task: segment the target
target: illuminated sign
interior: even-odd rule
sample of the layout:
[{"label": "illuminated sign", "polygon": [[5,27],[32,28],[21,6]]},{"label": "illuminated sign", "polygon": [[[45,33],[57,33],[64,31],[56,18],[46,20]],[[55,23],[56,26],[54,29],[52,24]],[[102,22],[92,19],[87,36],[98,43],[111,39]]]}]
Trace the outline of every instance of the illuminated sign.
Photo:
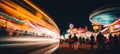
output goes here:
[{"label": "illuminated sign", "polygon": [[71,23],[69,26],[70,29],[74,28],[74,25]]}]

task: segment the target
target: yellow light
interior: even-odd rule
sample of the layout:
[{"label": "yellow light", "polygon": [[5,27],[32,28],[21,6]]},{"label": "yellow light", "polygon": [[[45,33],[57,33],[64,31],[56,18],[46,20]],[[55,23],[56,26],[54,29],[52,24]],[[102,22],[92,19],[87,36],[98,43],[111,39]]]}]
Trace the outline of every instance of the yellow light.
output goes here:
[{"label": "yellow light", "polygon": [[93,26],[94,31],[95,30],[99,29],[99,26],[95,25],[96,26]]},{"label": "yellow light", "polygon": [[74,28],[73,30],[72,28],[72,31],[75,35],[78,31],[77,30],[77,28]]}]

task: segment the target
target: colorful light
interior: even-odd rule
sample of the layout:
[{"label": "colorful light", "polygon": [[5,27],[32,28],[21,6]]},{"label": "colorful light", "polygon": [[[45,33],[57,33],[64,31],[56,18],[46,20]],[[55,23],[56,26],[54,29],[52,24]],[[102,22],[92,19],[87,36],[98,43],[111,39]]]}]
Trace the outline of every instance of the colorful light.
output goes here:
[{"label": "colorful light", "polygon": [[99,29],[99,26],[95,25],[96,26],[93,26],[94,31],[95,30]]},{"label": "colorful light", "polygon": [[90,14],[89,20],[90,20],[92,24],[104,25],[108,25],[112,23],[120,18],[120,6],[111,6],[107,7],[108,6],[97,9]]},{"label": "colorful light", "polygon": [[75,26],[71,23],[69,26],[70,29],[73,29],[74,27]]},{"label": "colorful light", "polygon": [[[0,3],[0,7],[3,11],[0,12],[0,18],[4,19],[2,18],[4,17],[1,17],[1,15],[5,17],[4,18],[11,19],[9,20],[15,21],[20,23],[24,23],[22,25],[20,24],[15,23],[17,24],[14,23],[16,22],[12,22],[10,21],[12,24],[18,27],[23,30],[29,31],[32,32],[30,31],[37,33],[35,32],[40,32],[38,27],[40,27],[48,29],[47,31],[45,30],[43,30],[47,32],[47,33],[50,32],[49,34],[52,36],[60,37],[59,36],[60,32],[59,29],[53,20],[39,8],[33,4],[33,2],[29,0],[19,1],[18,0],[15,2],[11,0],[1,0]],[[33,10],[31,11],[27,9],[29,9]],[[5,13],[6,14],[1,14],[1,13]],[[34,10],[35,13],[33,13]],[[27,23],[26,21],[27,19]],[[27,6],[28,5],[30,6]]]},{"label": "colorful light", "polygon": [[113,26],[117,29],[120,29],[120,24],[118,24],[116,25]]}]

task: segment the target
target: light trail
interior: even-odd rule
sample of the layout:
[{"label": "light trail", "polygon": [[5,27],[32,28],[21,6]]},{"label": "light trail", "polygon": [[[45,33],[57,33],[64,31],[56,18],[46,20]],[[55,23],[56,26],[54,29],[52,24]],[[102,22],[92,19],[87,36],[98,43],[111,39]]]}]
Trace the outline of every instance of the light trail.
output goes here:
[{"label": "light trail", "polygon": [[50,19],[50,17],[42,11],[41,10],[41,9],[36,6],[31,2],[29,1],[31,0],[27,1],[29,0],[23,0],[34,8],[40,13],[44,16],[49,20],[51,20],[48,22],[50,22],[56,26],[56,28],[58,28],[54,21]]},{"label": "light trail", "polygon": [[[0,45],[1,49],[12,49],[12,51],[8,52],[7,52],[3,50],[3,53],[7,53],[14,54],[11,52],[17,53],[21,53],[21,54],[25,52],[32,53],[36,53],[38,54],[42,52],[43,54],[43,52],[47,54],[49,53],[50,54],[54,51],[59,47],[59,41],[60,33],[59,29],[53,20],[46,14],[40,9],[38,8],[32,3],[31,2],[27,0],[26,1],[28,1],[28,2],[25,3],[25,1],[20,1],[22,0],[17,0],[17,2],[12,0],[0,0],[0,26],[4,26],[4,27],[6,26],[7,31],[10,33],[12,33],[12,35],[4,36],[0,36]],[[28,10],[31,8],[32,11]],[[14,36],[14,32],[16,32],[16,33]],[[34,50],[34,49],[38,49],[39,50]],[[35,13],[32,12],[35,11]],[[30,2],[31,3],[27,3],[29,2]],[[23,22],[25,23],[20,23]],[[54,44],[56,45],[51,45]],[[13,49],[16,48],[15,50]],[[20,31],[20,35],[19,33]],[[32,37],[31,35],[32,33]],[[49,46],[51,47],[48,47]],[[31,51],[32,50],[34,51]]]},{"label": "light trail", "polygon": [[[50,28],[51,26],[44,21],[39,19],[39,18],[36,17],[36,16],[34,16],[29,12],[16,4],[10,1],[4,0],[3,2],[6,3],[8,5],[12,6],[12,8],[14,8],[14,10],[15,10],[21,14],[23,13],[23,15],[21,15],[21,17],[27,16],[28,18],[27,19],[29,18],[29,19],[31,19],[31,21],[33,21],[33,22],[37,21],[40,25],[44,26],[45,24],[48,25]],[[19,15],[17,15],[19,19]],[[40,21],[38,22],[38,21]],[[11,12],[10,13],[11,13]],[[26,18],[26,17],[25,17]],[[34,21],[33,21],[34,20]],[[39,22],[40,22],[40,23]],[[45,27],[46,27],[46,26]]]},{"label": "light trail", "polygon": [[[51,18],[40,9],[31,2],[27,0],[23,0],[28,4],[33,8],[34,8],[35,12],[36,10],[36,15],[34,14],[30,11],[29,11],[25,8],[24,8],[11,0],[1,0],[0,3],[0,8],[2,8],[4,10],[3,13],[5,12],[6,13],[9,15],[14,16],[16,18],[25,21],[23,20],[27,20],[31,23],[27,23],[20,25],[20,26],[13,23],[13,24],[22,29],[25,30],[31,31],[35,29],[37,33],[38,31],[39,33],[39,28],[37,27],[43,27],[47,29],[51,30],[52,33],[56,32],[55,33],[57,34],[53,34],[58,37],[60,33],[59,29],[55,23],[52,19],[49,19]],[[28,8],[30,7],[28,7],[19,1],[17,0],[17,2],[18,2],[22,5],[23,5]],[[37,25],[32,24],[34,23]],[[29,30],[28,28],[29,26]]]},{"label": "light trail", "polygon": [[[24,37],[20,36],[22,37],[17,38],[19,37],[10,37],[4,38],[0,38],[0,42],[4,41],[5,42],[18,42],[18,43],[4,44],[0,44],[0,48],[2,46],[7,46],[5,47],[10,46],[14,46],[12,47],[17,46],[25,46],[32,45],[41,44],[41,47],[43,44],[43,47],[46,43],[47,45],[52,44],[58,42],[59,42],[59,40],[51,38],[44,38],[32,37],[28,37],[30,36],[26,37],[28,36]],[[20,42],[20,43],[19,44],[19,42]]]},{"label": "light trail", "polygon": [[89,18],[91,18],[101,13],[113,10],[120,10],[120,7],[115,7],[113,8],[112,6],[111,8],[107,8],[102,10],[98,10],[96,12],[96,10],[92,12],[94,13],[91,13]]},{"label": "light trail", "polygon": [[[8,43],[0,44],[0,48],[2,49],[4,48],[5,49],[11,49],[18,48],[9,52],[5,51],[4,53],[4,49],[3,52],[3,53],[7,54],[5,53],[9,53],[14,54],[10,52],[14,52],[15,50],[15,54],[18,53],[25,54],[21,52],[27,52],[29,54],[36,54],[34,53],[38,54],[43,53],[44,54],[44,53],[48,54],[49,53],[50,54],[54,51],[59,47],[59,40],[58,39],[50,38],[41,38],[37,37],[23,36],[18,37],[20,38],[16,37],[8,37],[4,38],[0,37],[0,43],[3,42],[9,42],[9,45]],[[38,50],[33,50],[36,49]],[[21,48],[23,49],[20,49]],[[27,49],[29,50],[26,50]],[[32,50],[34,51],[31,51]]]},{"label": "light trail", "polygon": [[32,19],[18,11],[13,9],[10,7],[2,3],[0,3],[1,4],[0,7],[1,7],[11,14],[14,15],[15,14],[16,15],[23,16],[27,19],[31,21],[38,22],[36,21],[33,19]]},{"label": "light trail", "polygon": [[120,11],[120,6],[115,6],[111,7],[103,7],[96,10],[91,13],[89,19],[90,20],[92,24],[96,24],[103,25],[108,25],[118,19],[119,19],[120,15],[119,17]]},{"label": "light trail", "polygon": [[29,1],[31,0],[27,1],[29,0],[23,0],[34,8],[40,13],[44,15],[49,21],[50,19],[50,21],[54,26],[55,24],[55,26],[59,32],[60,32],[58,28],[54,22],[53,23],[53,19],[52,21],[49,16],[48,16],[42,11],[38,8],[31,2]]},{"label": "light trail", "polygon": [[[12,14],[17,13],[15,14],[22,15],[28,19],[33,21],[36,22],[35,20],[31,19],[28,17],[17,11],[1,3],[0,4],[1,4],[0,7],[2,7],[8,10],[5,10],[9,12]],[[27,27],[25,29],[25,25],[24,24],[23,26],[26,31]],[[12,11],[12,12],[11,13],[11,11]]]}]

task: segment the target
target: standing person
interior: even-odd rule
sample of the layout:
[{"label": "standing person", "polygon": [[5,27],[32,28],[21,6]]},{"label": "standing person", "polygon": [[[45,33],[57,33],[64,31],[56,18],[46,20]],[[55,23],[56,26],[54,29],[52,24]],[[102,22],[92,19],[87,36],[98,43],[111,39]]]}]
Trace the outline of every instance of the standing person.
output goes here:
[{"label": "standing person", "polygon": [[114,38],[110,32],[109,39],[109,48],[111,48],[113,44]]},{"label": "standing person", "polygon": [[73,38],[72,38],[74,42],[74,50],[78,50],[78,38],[75,34]]},{"label": "standing person", "polygon": [[90,45],[90,40],[87,36],[86,41],[87,46],[89,43]]},{"label": "standing person", "polygon": [[92,33],[90,37],[91,41],[90,39],[91,49],[93,49],[95,43],[95,39]]},{"label": "standing person", "polygon": [[105,49],[105,38],[101,32],[97,35],[96,39],[97,38],[98,45],[98,49],[102,49],[100,48]]},{"label": "standing person", "polygon": [[79,36],[79,45],[82,45],[82,38],[83,37]]},{"label": "standing person", "polygon": [[68,40],[69,47],[72,48],[73,42],[72,37],[73,36],[69,35]]},{"label": "standing person", "polygon": [[86,38],[82,37],[82,42],[85,46],[85,39]]}]

